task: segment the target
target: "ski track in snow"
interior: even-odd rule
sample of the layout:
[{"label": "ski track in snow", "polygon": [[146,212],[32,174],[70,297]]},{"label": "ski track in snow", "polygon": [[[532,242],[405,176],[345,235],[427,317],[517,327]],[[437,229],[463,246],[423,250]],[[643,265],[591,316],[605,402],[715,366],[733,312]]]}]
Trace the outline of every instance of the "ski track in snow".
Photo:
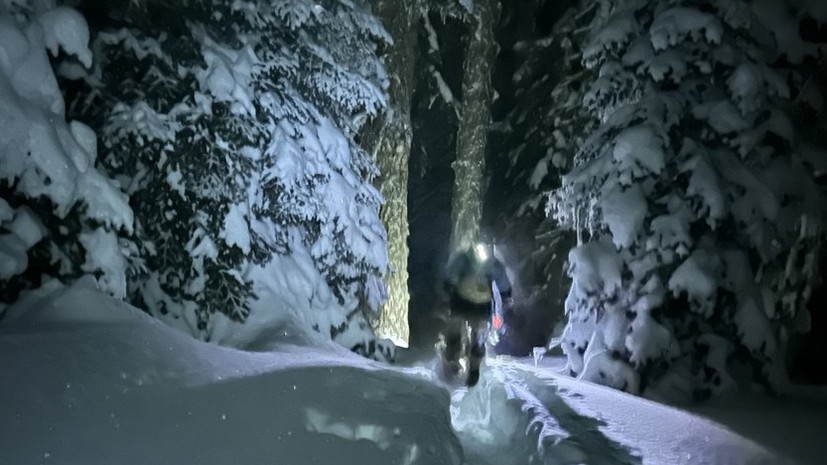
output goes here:
[{"label": "ski track in snow", "polygon": [[[496,357],[488,361],[490,371],[507,373],[512,382],[523,382],[537,398],[543,402],[569,436],[566,440],[582,448],[584,458],[581,462],[559,461],[545,457],[545,463],[573,463],[630,465],[634,464],[651,465],[791,465],[793,462],[770,451],[755,442],[737,435],[718,424],[683,411],[588,382],[578,381],[559,374],[554,369],[534,365],[530,359],[515,359],[507,357]],[[563,440],[557,447],[566,446]],[[554,447],[548,453],[554,455]]]},{"label": "ski track in snow", "polygon": [[[638,465],[643,463],[636,449],[627,438],[611,438],[601,430],[606,425],[602,420],[578,411],[570,405],[569,397],[580,395],[567,392],[548,379],[542,379],[523,367],[519,360],[502,357],[490,359],[479,388],[459,391],[454,397],[453,419],[470,464],[483,465],[525,464],[530,463],[556,464],[621,465]],[[476,428],[468,428],[465,410],[470,410],[490,415],[487,424],[478,424]],[[510,419],[513,424],[509,431],[502,425]],[[480,431],[502,435],[498,438],[492,438]]]},{"label": "ski track in snow", "polygon": [[[789,465],[793,463],[748,439],[742,437],[713,422],[686,412],[590,383],[579,381],[557,374],[554,368],[535,366],[530,359],[517,359],[503,356],[488,358],[479,385],[469,390],[463,389],[455,393],[452,405],[452,419],[470,465],[547,464],[629,465]],[[502,424],[520,415],[516,427]],[[490,437],[492,432],[503,435],[500,439]],[[498,391],[505,393],[497,400]]]}]

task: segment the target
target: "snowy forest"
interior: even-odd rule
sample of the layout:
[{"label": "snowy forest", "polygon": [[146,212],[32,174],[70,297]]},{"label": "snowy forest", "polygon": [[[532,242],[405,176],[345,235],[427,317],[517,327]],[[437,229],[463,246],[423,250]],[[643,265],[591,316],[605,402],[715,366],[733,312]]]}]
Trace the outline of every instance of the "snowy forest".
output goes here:
[{"label": "snowy forest", "polygon": [[[0,435],[15,444],[0,451],[0,463],[142,463],[551,464],[822,464],[827,428],[827,2],[811,0],[0,0],[0,371]],[[469,333],[459,365],[480,377],[463,385],[446,378],[451,324]],[[474,324],[466,309],[482,320],[483,351],[474,365]],[[456,268],[463,259],[496,272]]]}]

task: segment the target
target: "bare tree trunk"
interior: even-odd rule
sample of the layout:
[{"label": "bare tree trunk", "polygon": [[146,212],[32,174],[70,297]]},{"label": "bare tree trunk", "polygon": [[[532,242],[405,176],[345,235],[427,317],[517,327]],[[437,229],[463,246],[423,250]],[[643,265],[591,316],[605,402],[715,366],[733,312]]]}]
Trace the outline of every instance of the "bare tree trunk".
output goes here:
[{"label": "bare tree trunk", "polygon": [[385,64],[390,80],[390,96],[389,107],[375,140],[376,156],[379,169],[378,187],[385,200],[379,215],[388,233],[388,253],[390,268],[386,281],[388,288],[388,299],[384,304],[377,318],[371,322],[378,337],[391,340],[398,347],[408,347],[409,338],[408,311],[409,299],[407,262],[409,253],[407,239],[409,232],[407,202],[409,160],[412,136],[410,115],[414,78],[415,48],[416,44],[414,0],[379,0],[374,3],[376,11],[394,41],[385,57]]},{"label": "bare tree trunk", "polygon": [[480,224],[482,217],[482,204],[484,191],[485,155],[490,118],[490,105],[493,93],[491,81],[491,73],[497,50],[494,29],[500,10],[499,0],[476,0],[474,4],[474,10],[471,15],[472,30],[463,66],[462,101],[457,138],[456,159],[452,166],[455,173],[455,180],[452,201],[451,223],[452,227],[450,248],[451,252],[467,249],[480,239]]}]

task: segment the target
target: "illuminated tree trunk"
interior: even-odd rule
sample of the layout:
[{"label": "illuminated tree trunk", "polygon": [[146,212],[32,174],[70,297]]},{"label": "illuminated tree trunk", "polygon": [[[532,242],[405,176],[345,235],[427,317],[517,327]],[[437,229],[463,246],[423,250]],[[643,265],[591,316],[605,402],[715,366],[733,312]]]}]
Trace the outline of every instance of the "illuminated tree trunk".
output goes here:
[{"label": "illuminated tree trunk", "polygon": [[415,39],[413,0],[380,0],[375,3],[376,11],[394,41],[385,57],[385,64],[390,80],[390,96],[389,107],[375,142],[377,163],[380,170],[378,187],[385,200],[380,212],[380,217],[388,233],[388,252],[390,268],[386,281],[388,288],[388,299],[381,309],[377,319],[371,322],[378,337],[389,339],[398,347],[408,347],[409,332],[408,319],[409,296],[407,263],[409,254],[407,239],[409,232],[407,202],[408,170],[412,133],[410,118],[411,99],[413,87]]},{"label": "illuminated tree trunk", "polygon": [[482,204],[484,189],[485,154],[490,117],[490,104],[492,97],[491,72],[497,49],[494,33],[494,27],[500,11],[498,0],[479,0],[474,3],[474,9],[471,15],[472,28],[463,66],[462,101],[457,139],[456,159],[452,165],[455,175],[451,217],[451,252],[466,249],[479,239],[480,224],[482,217]]}]

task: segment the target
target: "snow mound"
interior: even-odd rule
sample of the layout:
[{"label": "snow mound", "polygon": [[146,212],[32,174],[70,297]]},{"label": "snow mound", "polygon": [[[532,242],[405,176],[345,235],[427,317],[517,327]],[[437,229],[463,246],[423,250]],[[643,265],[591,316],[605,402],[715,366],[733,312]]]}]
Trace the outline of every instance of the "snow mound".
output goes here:
[{"label": "snow mound", "polygon": [[0,383],[0,435],[17,438],[0,448],[0,463],[102,464],[193,463],[208,465],[277,463],[285,465],[315,463],[460,465],[463,453],[449,423],[449,394],[412,370],[390,370],[333,346],[323,349],[287,343],[256,354],[203,343],[185,336],[129,306],[99,293],[87,279],[67,289],[56,283],[24,299],[25,308],[10,309],[15,317],[0,326],[0,368],[10,382]]}]

